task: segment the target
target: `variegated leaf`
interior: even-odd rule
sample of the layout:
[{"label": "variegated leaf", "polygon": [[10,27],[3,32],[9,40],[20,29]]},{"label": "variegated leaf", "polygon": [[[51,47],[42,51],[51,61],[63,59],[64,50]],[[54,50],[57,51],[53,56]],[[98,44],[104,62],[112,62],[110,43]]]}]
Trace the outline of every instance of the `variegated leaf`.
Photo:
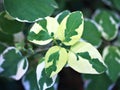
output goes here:
[{"label": "variegated leaf", "polygon": [[99,28],[100,27],[99,24],[97,24],[94,20],[86,19],[85,18],[84,25],[84,31],[82,35],[82,39],[88,42],[97,47],[99,47],[100,46],[102,41],[101,36],[101,34]]},{"label": "variegated leaf", "polygon": [[106,69],[105,65],[102,58],[100,54],[97,50],[96,48],[95,48],[90,44],[86,42],[79,42],[77,43],[73,46],[71,48],[69,54],[68,65],[72,68],[78,72],[83,73],[98,74],[104,72]]},{"label": "variegated leaf", "polygon": [[56,37],[60,40],[66,45],[72,45],[76,43],[80,38],[82,34],[83,30],[83,23],[84,19],[83,21],[83,16],[81,12],[79,11],[75,11],[77,12],[73,12],[66,16],[62,21],[58,29]]},{"label": "variegated leaf", "polygon": [[[46,75],[46,72],[45,72],[45,61],[43,59],[42,62],[39,63],[37,67],[36,74],[37,75],[37,83],[40,90],[46,90],[48,88],[52,87],[55,82],[57,77],[57,75],[54,76],[50,78],[50,77],[49,77]],[[44,58],[43,58],[44,59]]]},{"label": "variegated leaf", "polygon": [[70,11],[66,10],[62,12],[57,15],[56,18],[57,19],[60,24],[64,18],[69,14],[70,14]]},{"label": "variegated leaf", "polygon": [[0,59],[0,75],[12,78],[16,80],[19,80],[26,72],[28,68],[28,62],[26,58],[22,56],[22,55],[16,48],[12,47],[9,47],[1,54]]},{"label": "variegated leaf", "polygon": [[14,0],[10,1],[8,0],[4,0],[4,5],[7,12],[13,17],[17,20],[23,22],[34,22],[40,20],[40,19],[45,17],[48,16],[49,16],[53,13],[54,9],[58,7],[55,1],[53,0]]},{"label": "variegated leaf", "polygon": [[51,42],[53,38],[55,33],[56,33],[57,30],[59,25],[56,19],[51,17],[46,17],[45,19],[41,20],[33,25],[29,33],[28,38],[29,41],[39,45],[45,45]]},{"label": "variegated leaf", "polygon": [[51,77],[55,75],[60,72],[60,71],[65,65],[68,59],[68,55],[66,50],[63,48],[58,46],[54,46],[50,48],[47,52],[45,56],[45,64],[46,62],[45,68],[47,75]]},{"label": "variegated leaf", "polygon": [[82,76],[85,78],[84,87],[85,85],[85,90],[113,90],[111,89],[115,86],[114,85],[106,73],[102,73],[104,74],[94,75],[96,74],[92,75],[86,74]]},{"label": "variegated leaf", "polygon": [[117,35],[118,31],[118,25],[115,20],[111,13],[107,11],[103,10],[97,10],[95,15],[94,16],[95,21],[101,26],[101,30],[100,28],[101,32],[101,33],[103,37],[105,40],[110,40],[108,41],[115,39]]},{"label": "variegated leaf", "polygon": [[24,86],[24,90],[39,90],[37,83],[36,70],[36,66],[35,68],[31,67],[33,68],[30,68],[28,72],[26,73],[22,79],[22,85]]},{"label": "variegated leaf", "polygon": [[104,49],[103,54],[103,58],[105,62],[108,67],[108,69],[107,73],[111,80],[115,82],[119,77],[120,75],[120,51],[117,47],[113,46],[108,46]]},{"label": "variegated leaf", "polygon": [[14,34],[19,32],[23,29],[24,25],[24,23],[19,22],[14,19],[8,14],[5,12],[1,12],[0,15],[0,31],[1,31],[7,34]]}]

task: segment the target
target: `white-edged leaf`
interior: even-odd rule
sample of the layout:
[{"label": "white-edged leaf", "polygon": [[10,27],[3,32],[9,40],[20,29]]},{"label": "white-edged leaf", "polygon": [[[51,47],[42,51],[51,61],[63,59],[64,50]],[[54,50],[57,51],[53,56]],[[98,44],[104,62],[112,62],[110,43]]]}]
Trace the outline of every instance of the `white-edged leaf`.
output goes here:
[{"label": "white-edged leaf", "polygon": [[109,11],[103,10],[97,10],[95,15],[94,16],[95,21],[101,26],[101,31],[102,37],[106,40],[110,40],[108,41],[115,39],[117,35],[118,31],[118,25],[115,20],[113,16]]},{"label": "white-edged leaf", "polygon": [[82,39],[90,43],[96,47],[99,47],[100,46],[102,41],[101,36],[101,34],[99,28],[100,27],[99,24],[97,24],[94,20],[88,19],[86,18],[84,22],[84,31],[82,35]]},{"label": "white-edged leaf", "polygon": [[46,17],[46,18],[41,20],[33,25],[31,29],[30,30],[28,37],[28,39],[29,41],[39,45],[45,45],[51,42],[57,30],[59,25],[57,21],[57,19],[50,17]]},{"label": "white-edged leaf", "polygon": [[[46,61],[42,60],[43,61],[39,63],[36,70],[37,79],[37,83],[40,90],[46,90],[48,88],[52,87],[56,80],[57,76],[58,75],[56,75],[52,77],[51,78],[46,75],[45,68],[45,62]],[[45,58],[41,58],[43,59]]]},{"label": "white-edged leaf", "polygon": [[120,51],[117,47],[113,46],[107,46],[103,51],[103,57],[104,61],[108,67],[107,73],[111,80],[115,82],[118,78],[120,75]]},{"label": "white-edged leaf", "polygon": [[63,48],[58,46],[54,46],[50,48],[47,52],[45,56],[45,70],[48,76],[52,77],[53,76],[59,73],[61,70],[65,65],[68,59],[68,55],[66,50]]},{"label": "white-edged leaf", "polygon": [[76,71],[82,73],[96,74],[103,73],[106,69],[106,67],[100,54],[95,47],[94,47],[90,44],[86,42],[79,42],[77,43],[71,47],[69,54],[68,65]]},{"label": "white-edged leaf", "polygon": [[107,75],[106,73],[102,73],[104,74],[94,75],[96,74],[92,75],[86,74],[82,76],[85,78],[84,87],[85,85],[85,90],[112,90],[112,89],[114,85],[110,79]]},{"label": "white-edged leaf", "polygon": [[21,78],[26,72],[28,68],[28,63],[27,58],[23,57],[20,51],[19,51],[14,47],[9,47],[6,49],[5,50],[0,56],[0,75],[12,78],[16,80],[22,79]]},{"label": "white-edged leaf", "polygon": [[4,0],[4,5],[7,12],[13,17],[17,20],[23,22],[34,22],[40,20],[40,19],[50,15],[52,14],[55,8],[57,8],[57,5],[55,1],[53,0],[14,0],[10,1],[8,0]]},{"label": "white-edged leaf", "polygon": [[57,38],[63,42],[61,43],[64,43],[66,45],[72,45],[76,43],[80,38],[82,34],[83,30],[83,22],[84,22],[82,13],[80,11],[76,11],[74,12],[73,12],[67,15],[62,21],[63,22],[61,22],[56,35]]},{"label": "white-edged leaf", "polygon": [[30,70],[26,73],[22,79],[22,85],[23,85],[25,90],[39,90],[37,83],[36,70],[36,68],[30,68]]},{"label": "white-edged leaf", "polygon": [[24,27],[24,23],[19,22],[12,18],[5,12],[1,12],[0,15],[0,27],[1,31],[7,34],[14,34],[19,32],[22,31],[23,27]]}]

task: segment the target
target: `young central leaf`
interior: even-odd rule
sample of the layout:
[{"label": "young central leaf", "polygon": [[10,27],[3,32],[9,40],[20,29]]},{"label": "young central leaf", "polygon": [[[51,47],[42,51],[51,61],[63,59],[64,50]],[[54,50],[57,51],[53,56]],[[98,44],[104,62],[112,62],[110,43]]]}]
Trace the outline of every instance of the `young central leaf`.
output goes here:
[{"label": "young central leaf", "polygon": [[103,61],[101,56],[97,50],[97,49],[92,46],[91,44],[84,42],[79,42],[77,43],[71,47],[69,54],[69,56],[68,65],[75,70],[81,73],[97,74],[104,72],[106,69],[106,67]]},{"label": "young central leaf", "polygon": [[[52,72],[57,70],[57,65],[56,67],[57,61],[59,58],[59,52],[56,52],[54,53],[49,56],[48,62],[53,62],[53,64],[47,68],[46,67],[46,71],[49,76],[51,75]],[[50,74],[50,75],[49,75],[49,74]]]},{"label": "young central leaf", "polygon": [[92,63],[92,67],[96,69],[95,70],[101,73],[102,72],[107,69],[106,68],[97,58],[95,58],[91,59],[93,58],[91,58],[88,52],[84,52],[82,53],[77,53],[77,55],[83,58],[85,58],[86,61],[87,59],[90,63],[91,65]]},{"label": "young central leaf", "polygon": [[59,52],[56,52],[51,55],[50,56],[48,62],[51,62],[53,59],[53,63],[54,61],[59,59]]},{"label": "young central leaf", "polygon": [[76,31],[75,30],[80,27],[78,26],[82,24],[82,20],[81,15],[78,11],[78,15],[77,13],[75,14],[71,14],[67,19],[65,33],[65,40],[63,41],[69,42],[70,41],[72,36],[76,35],[79,33]]},{"label": "young central leaf", "polygon": [[33,32],[33,31],[29,33],[28,39],[32,41],[34,40],[34,39],[39,41],[40,40],[47,40],[52,37],[48,34],[49,33],[43,30],[42,30],[37,34]]},{"label": "young central leaf", "polygon": [[29,33],[28,38],[29,41],[34,43],[37,44],[41,45],[45,45],[51,42],[53,38],[55,33],[56,33],[57,30],[59,25],[56,19],[55,19],[51,17],[46,17],[46,18],[41,20],[33,25]]},{"label": "young central leaf", "polygon": [[45,63],[45,68],[47,75],[51,77],[58,73],[64,66],[66,64],[68,56],[67,55],[67,51],[65,49],[58,46],[55,46],[51,47],[48,51],[45,56],[45,60],[46,64]]},{"label": "young central leaf", "polygon": [[59,39],[66,45],[72,45],[76,43],[80,38],[82,34],[83,30],[83,23],[84,19],[83,21],[83,16],[81,12],[80,11],[76,11],[76,12],[71,13],[66,16],[62,21],[60,24],[59,29],[58,27],[57,38]]}]

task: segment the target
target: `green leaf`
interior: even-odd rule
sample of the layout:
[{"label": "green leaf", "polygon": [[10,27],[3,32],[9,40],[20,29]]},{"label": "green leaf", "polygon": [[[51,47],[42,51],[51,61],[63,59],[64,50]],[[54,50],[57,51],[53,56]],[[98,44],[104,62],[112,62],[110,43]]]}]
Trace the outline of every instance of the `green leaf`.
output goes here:
[{"label": "green leaf", "polygon": [[77,12],[73,12],[66,16],[62,21],[58,29],[57,35],[56,35],[58,39],[62,41],[65,45],[72,45],[76,43],[80,38],[82,34],[83,30],[83,23],[84,19],[83,21],[83,16],[81,12],[79,11],[75,11]]},{"label": "green leaf", "polygon": [[59,23],[61,23],[64,18],[69,14],[70,14],[70,11],[66,10],[62,12],[57,15],[56,17]]},{"label": "green leaf", "polygon": [[22,54],[17,50],[15,49],[17,48],[12,47],[8,47],[0,56],[0,75],[7,77],[14,78],[12,79],[18,80],[24,75],[28,68],[28,62],[26,58],[22,56]]},{"label": "green leaf", "polygon": [[107,73],[111,80],[115,82],[118,78],[120,74],[120,68],[119,70],[120,66],[120,51],[117,47],[113,46],[109,46],[105,48],[103,52],[103,57],[106,64],[108,68],[108,69]]},{"label": "green leaf", "polygon": [[11,35],[4,33],[0,31],[0,42],[6,43],[12,45],[14,41],[14,39],[13,35]]},{"label": "green leaf", "polygon": [[10,16],[5,12],[1,12],[0,15],[0,30],[3,32],[8,34],[12,34],[20,32],[23,28],[24,24],[20,22],[17,21]]},{"label": "green leaf", "polygon": [[[57,75],[54,76],[50,78],[51,77],[48,77],[45,71],[45,63],[43,60],[42,62],[38,64],[36,72],[37,78],[37,83],[40,90],[46,90],[48,88],[52,87],[56,80],[57,76]],[[44,58],[43,57],[43,59],[44,59]]]},{"label": "green leaf", "polygon": [[82,35],[82,39],[83,39],[88,42],[97,47],[99,47],[102,41],[101,38],[101,34],[99,30],[99,25],[94,21],[89,19],[85,19],[84,24],[84,31]]},{"label": "green leaf", "polygon": [[17,0],[13,1],[15,0],[10,1],[8,0],[4,0],[4,4],[5,8],[9,14],[17,20],[19,21],[26,22],[32,22],[37,21],[44,17],[48,16],[52,14],[55,8],[57,8],[57,5],[55,1],[53,0]]},{"label": "green leaf", "polygon": [[68,65],[76,71],[80,73],[84,73],[95,74],[103,73],[106,69],[106,67],[100,54],[97,50],[96,48],[95,48],[90,44],[86,42],[79,42],[77,43],[71,47],[69,54]]},{"label": "green leaf", "polygon": [[85,81],[85,90],[110,90],[110,86],[112,88],[113,83],[112,82],[108,76],[104,73],[103,74],[97,75],[82,75],[86,78],[87,78]]},{"label": "green leaf", "polygon": [[45,61],[46,65],[45,63],[45,68],[47,75],[51,77],[59,73],[61,70],[65,65],[68,59],[68,55],[66,50],[63,48],[58,46],[54,46],[50,48],[47,52],[45,56]]},{"label": "green leaf", "polygon": [[116,38],[118,31],[118,25],[111,14],[112,13],[107,12],[109,11],[103,10],[98,10],[100,11],[96,11],[96,15],[94,17],[95,21],[99,24],[100,24],[101,28],[101,33],[104,39],[108,40],[112,40]]},{"label": "green leaf", "polygon": [[51,17],[46,17],[46,18],[41,20],[33,25],[29,33],[28,38],[29,41],[39,45],[45,45],[51,42],[57,30],[59,25],[56,19]]},{"label": "green leaf", "polygon": [[37,83],[36,70],[36,68],[32,68],[34,69],[30,69],[25,75],[22,79],[22,83],[25,89],[26,90],[39,90]]}]

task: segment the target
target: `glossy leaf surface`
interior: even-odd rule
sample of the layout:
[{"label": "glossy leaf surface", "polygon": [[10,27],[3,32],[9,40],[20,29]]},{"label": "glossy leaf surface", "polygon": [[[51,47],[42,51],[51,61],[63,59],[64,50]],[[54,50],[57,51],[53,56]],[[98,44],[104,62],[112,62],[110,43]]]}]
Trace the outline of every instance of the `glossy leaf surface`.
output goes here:
[{"label": "glossy leaf surface", "polygon": [[13,1],[8,0],[4,0],[5,10],[6,8],[7,12],[17,20],[24,22],[32,22],[37,21],[44,17],[48,16],[52,14],[55,8],[57,8],[57,5],[55,1],[53,0],[11,0]]},{"label": "glossy leaf surface", "polygon": [[68,55],[66,50],[63,48],[58,46],[54,46],[50,48],[47,52],[45,56],[45,70],[48,76],[52,77],[53,76],[59,73],[61,70],[65,65],[68,59]]},{"label": "glossy leaf surface", "polygon": [[91,44],[84,42],[79,42],[77,43],[73,46],[71,48],[69,54],[68,65],[76,71],[80,73],[84,73],[95,74],[103,73],[106,69],[106,67],[100,54],[97,50],[97,49],[92,46]]},{"label": "glossy leaf surface", "polygon": [[[44,60],[38,64],[36,71],[37,79],[37,83],[40,90],[44,90],[48,88],[52,87],[56,80],[57,76],[57,75],[54,76],[50,78],[51,77],[48,77],[45,71],[45,64]],[[43,59],[44,59],[44,58],[43,57]]]},{"label": "glossy leaf surface", "polygon": [[68,15],[64,18],[60,24],[60,25],[57,32],[57,38],[62,41],[65,45],[72,45],[76,43],[80,38],[82,34],[83,30],[83,23],[84,19],[83,21],[83,16],[81,12],[79,11],[75,11],[77,12],[73,12]]},{"label": "glossy leaf surface", "polygon": [[119,67],[120,69],[120,51],[117,47],[113,46],[109,46],[105,48],[103,52],[103,57],[106,64],[108,68],[108,69],[107,73],[111,80],[115,82],[117,80],[119,76],[120,71]]},{"label": "glossy leaf surface", "polygon": [[28,68],[28,62],[26,58],[22,56],[21,51],[20,53],[17,49],[16,51],[16,48],[12,47],[8,47],[0,56],[0,75],[12,78],[16,80],[22,79],[21,78],[26,72]]}]

